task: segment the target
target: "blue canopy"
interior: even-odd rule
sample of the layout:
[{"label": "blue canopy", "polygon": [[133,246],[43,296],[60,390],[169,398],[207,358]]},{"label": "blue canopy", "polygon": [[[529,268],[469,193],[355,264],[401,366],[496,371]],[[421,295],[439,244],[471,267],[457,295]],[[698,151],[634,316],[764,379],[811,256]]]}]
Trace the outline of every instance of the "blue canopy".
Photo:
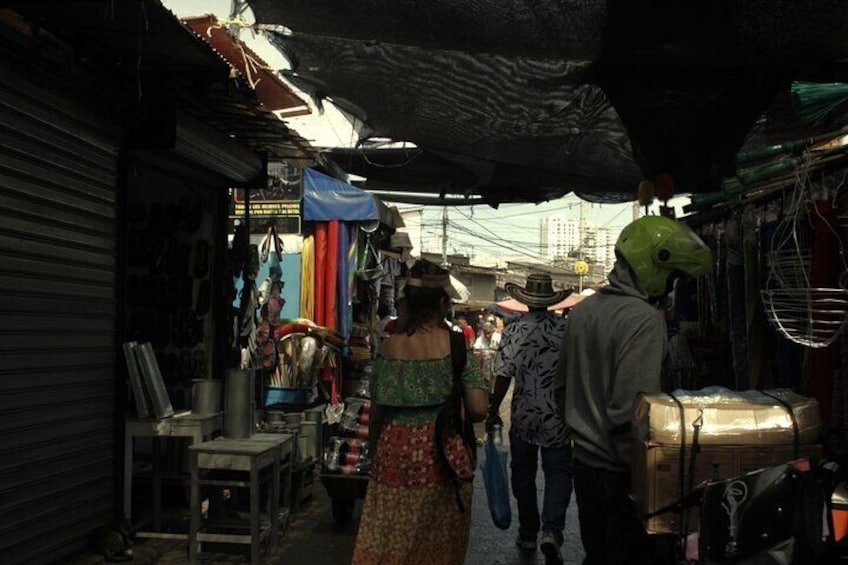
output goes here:
[{"label": "blue canopy", "polygon": [[385,215],[385,205],[371,194],[358,188],[312,169],[306,168],[304,175],[303,220],[308,221],[327,221],[331,220],[352,221],[366,221],[381,220]]}]

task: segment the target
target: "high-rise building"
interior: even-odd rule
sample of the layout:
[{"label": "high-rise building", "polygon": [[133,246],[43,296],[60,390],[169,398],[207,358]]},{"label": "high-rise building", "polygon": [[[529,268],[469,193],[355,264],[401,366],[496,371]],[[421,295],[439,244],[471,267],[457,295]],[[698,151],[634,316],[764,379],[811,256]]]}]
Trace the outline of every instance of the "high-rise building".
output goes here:
[{"label": "high-rise building", "polygon": [[578,220],[565,218],[564,216],[551,216],[540,219],[540,252],[543,258],[548,261],[554,261],[570,257],[571,253],[580,247],[580,228]]},{"label": "high-rise building", "polygon": [[551,263],[560,262],[565,262],[579,258],[586,259],[607,269],[614,263],[613,240],[609,228],[584,224],[582,230],[580,221],[562,216],[550,216],[542,219],[540,225],[540,251],[543,258]]}]

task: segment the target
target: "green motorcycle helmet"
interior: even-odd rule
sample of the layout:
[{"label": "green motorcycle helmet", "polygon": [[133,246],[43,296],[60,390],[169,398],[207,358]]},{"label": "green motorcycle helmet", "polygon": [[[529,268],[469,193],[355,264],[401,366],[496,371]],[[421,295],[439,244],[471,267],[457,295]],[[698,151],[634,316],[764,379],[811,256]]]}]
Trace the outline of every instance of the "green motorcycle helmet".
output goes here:
[{"label": "green motorcycle helmet", "polygon": [[710,273],[712,266],[712,259],[710,249],[686,224],[664,216],[645,216],[632,222],[621,231],[615,246],[616,254],[626,261],[645,291],[652,297],[660,297],[671,291],[672,274],[681,274],[691,277],[695,277]]}]

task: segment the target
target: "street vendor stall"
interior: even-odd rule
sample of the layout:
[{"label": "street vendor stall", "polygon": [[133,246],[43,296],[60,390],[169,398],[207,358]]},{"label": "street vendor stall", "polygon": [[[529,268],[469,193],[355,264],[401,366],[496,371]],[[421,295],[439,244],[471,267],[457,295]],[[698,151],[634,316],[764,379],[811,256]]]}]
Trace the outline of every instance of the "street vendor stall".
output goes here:
[{"label": "street vendor stall", "polygon": [[[361,457],[353,463],[353,453],[347,448],[340,462],[326,462],[325,447],[348,445],[357,434],[367,436],[367,422],[352,421],[347,414],[355,406],[367,417],[367,381],[362,376],[367,372],[379,339],[378,312],[394,306],[394,275],[399,272],[399,259],[382,255],[381,248],[388,245],[400,218],[371,194],[313,169],[299,171],[283,171],[279,185],[290,187],[300,183],[302,217],[299,233],[282,236],[276,233],[272,217],[267,219],[267,233],[250,236],[257,242],[261,265],[252,285],[257,296],[255,350],[248,357],[260,367],[258,387],[264,412],[262,427],[270,431],[283,428],[302,434],[297,442],[300,477],[295,476],[294,500],[308,496],[316,465],[322,464],[321,478],[333,498],[335,515],[341,520],[352,507],[352,501],[362,496],[367,475],[367,441],[355,438]],[[304,417],[294,421],[299,413],[319,414],[316,427],[308,425]],[[294,254],[298,260],[286,262]],[[357,389],[363,392],[354,400]]]}]

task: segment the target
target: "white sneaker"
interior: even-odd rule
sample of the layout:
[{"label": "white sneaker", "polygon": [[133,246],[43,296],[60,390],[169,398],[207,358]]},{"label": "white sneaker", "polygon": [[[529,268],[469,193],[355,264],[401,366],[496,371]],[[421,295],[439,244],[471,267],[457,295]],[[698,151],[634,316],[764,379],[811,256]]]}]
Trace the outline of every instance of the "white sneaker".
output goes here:
[{"label": "white sneaker", "polygon": [[545,561],[546,565],[559,565],[563,564],[562,554],[561,556],[560,546],[554,533],[549,531],[544,531],[542,534],[540,544],[540,548],[546,559]]}]

